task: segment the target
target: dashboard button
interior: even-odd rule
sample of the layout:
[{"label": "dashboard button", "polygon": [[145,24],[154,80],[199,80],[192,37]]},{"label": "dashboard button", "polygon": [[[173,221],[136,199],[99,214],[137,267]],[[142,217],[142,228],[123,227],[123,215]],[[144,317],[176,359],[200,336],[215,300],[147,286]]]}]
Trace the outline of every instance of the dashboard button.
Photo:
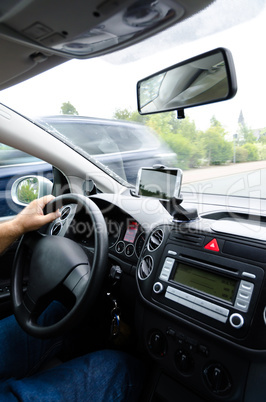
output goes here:
[{"label": "dashboard button", "polygon": [[249,303],[249,301],[241,299],[242,298],[237,297],[236,301],[234,306],[235,306],[236,309],[246,312],[248,311]]},{"label": "dashboard button", "polygon": [[198,348],[198,352],[202,355],[206,357],[210,356],[209,355],[209,351],[208,348],[204,345],[199,345]]},{"label": "dashboard button", "polygon": [[226,370],[221,364],[217,363],[213,363],[204,369],[203,373],[205,381],[208,387],[215,395],[222,396],[228,393],[232,387],[231,379],[230,379],[229,375]]},{"label": "dashboard button", "polygon": [[167,334],[168,335],[173,338],[177,337],[176,336],[176,333],[174,329],[170,328],[168,328],[166,332]]},{"label": "dashboard button", "polygon": [[124,251],[125,245],[123,241],[119,241],[116,246],[116,252],[121,253]]},{"label": "dashboard button", "polygon": [[175,356],[175,362],[178,369],[179,370],[183,373],[186,373],[191,372],[194,366],[194,362],[191,356],[188,352],[181,349],[179,350],[178,350]]},{"label": "dashboard button", "polygon": [[133,245],[132,244],[128,244],[130,245],[127,245],[125,250],[125,254],[129,257],[133,255],[135,250]]},{"label": "dashboard button", "polygon": [[240,284],[240,290],[248,291],[252,292],[253,291],[254,285],[253,283],[242,280]]},{"label": "dashboard button", "polygon": [[252,273],[248,272],[242,272],[242,276],[254,279],[256,279],[256,275]]},{"label": "dashboard button", "polygon": [[160,282],[156,282],[153,286],[153,291],[157,294],[161,293],[162,291],[163,293],[163,289],[164,289],[162,284]]},{"label": "dashboard button", "polygon": [[229,319],[230,324],[234,327],[234,328],[239,329],[244,325],[244,318],[242,317],[243,316],[237,313],[235,313],[231,315]]},{"label": "dashboard button", "polygon": [[164,335],[158,330],[154,330],[150,335],[148,341],[148,347],[150,352],[157,357],[162,357],[166,354],[167,342]]}]

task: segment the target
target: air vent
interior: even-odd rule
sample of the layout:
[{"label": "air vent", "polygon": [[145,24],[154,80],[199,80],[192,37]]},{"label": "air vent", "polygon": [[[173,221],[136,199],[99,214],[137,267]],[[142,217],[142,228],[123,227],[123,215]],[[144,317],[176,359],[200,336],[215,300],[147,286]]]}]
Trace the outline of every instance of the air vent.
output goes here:
[{"label": "air vent", "polygon": [[153,232],[152,233],[148,242],[148,249],[149,251],[153,251],[159,248],[163,241],[164,233],[161,229],[157,229]]},{"label": "air vent", "polygon": [[175,231],[172,231],[170,235],[170,239],[187,243],[193,243],[193,244],[198,246],[202,246],[205,238],[204,236],[196,234],[186,233],[179,232],[174,230]]},{"label": "air vent", "polygon": [[51,234],[55,236],[59,234],[61,230],[62,225],[60,224],[62,223],[58,222],[54,224],[51,230]]},{"label": "air vent", "polygon": [[61,211],[61,215],[60,219],[63,220],[65,220],[67,218],[71,211],[71,208],[68,206],[66,207]]},{"label": "air vent", "polygon": [[150,275],[153,269],[153,265],[154,265],[153,259],[151,256],[147,255],[141,261],[139,266],[138,273],[139,278],[143,280],[147,279]]}]

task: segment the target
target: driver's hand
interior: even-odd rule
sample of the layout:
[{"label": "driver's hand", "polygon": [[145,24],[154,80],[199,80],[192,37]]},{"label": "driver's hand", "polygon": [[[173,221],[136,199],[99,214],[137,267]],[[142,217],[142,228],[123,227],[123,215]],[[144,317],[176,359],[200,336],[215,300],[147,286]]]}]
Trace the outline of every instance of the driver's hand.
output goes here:
[{"label": "driver's hand", "polygon": [[38,229],[42,226],[53,221],[61,215],[59,211],[53,212],[46,215],[43,214],[43,210],[44,206],[54,199],[54,196],[48,195],[33,201],[19,213],[16,217],[13,222],[16,224],[18,229],[21,234]]}]

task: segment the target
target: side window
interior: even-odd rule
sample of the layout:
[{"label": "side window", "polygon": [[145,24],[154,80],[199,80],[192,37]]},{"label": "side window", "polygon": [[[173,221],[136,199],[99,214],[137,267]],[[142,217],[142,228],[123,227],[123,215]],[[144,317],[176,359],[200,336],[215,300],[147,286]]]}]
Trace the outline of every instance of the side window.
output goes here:
[{"label": "side window", "polygon": [[37,158],[30,155],[26,153],[11,147],[0,143],[0,166],[12,165],[16,165],[18,164],[36,162],[37,162],[41,160]]},{"label": "side window", "polygon": [[[33,177],[38,176],[44,177],[52,181],[53,181],[53,171],[51,165],[37,158],[12,147],[0,144],[0,220],[18,214],[23,208],[23,206],[19,205],[13,201],[11,194],[12,185],[19,178],[27,176]],[[22,190],[26,191],[27,187]]]}]

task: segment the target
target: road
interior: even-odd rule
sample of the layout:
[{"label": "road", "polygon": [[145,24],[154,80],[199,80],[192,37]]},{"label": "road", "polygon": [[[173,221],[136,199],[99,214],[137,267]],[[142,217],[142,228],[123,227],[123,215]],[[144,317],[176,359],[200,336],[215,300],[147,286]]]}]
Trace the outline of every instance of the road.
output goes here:
[{"label": "road", "polygon": [[225,166],[216,166],[205,168],[193,169],[183,172],[183,180],[182,191],[187,192],[185,191],[200,193],[223,194],[223,195],[227,194],[260,198],[266,198],[266,161],[256,161],[258,162],[253,162],[237,164],[232,164]]},{"label": "road", "polygon": [[188,183],[205,180],[237,174],[245,172],[249,172],[260,169],[266,169],[266,161],[255,161],[257,162],[240,163],[232,164],[224,166],[214,166],[206,168],[193,169],[189,170],[183,172],[183,184]]}]

